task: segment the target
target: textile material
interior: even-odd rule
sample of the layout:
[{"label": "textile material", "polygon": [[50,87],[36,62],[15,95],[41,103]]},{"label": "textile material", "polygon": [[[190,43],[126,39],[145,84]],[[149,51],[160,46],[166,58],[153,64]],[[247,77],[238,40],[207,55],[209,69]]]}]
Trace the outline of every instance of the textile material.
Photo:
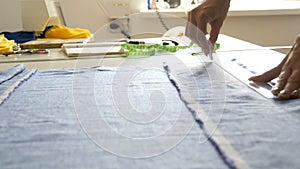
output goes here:
[{"label": "textile material", "polygon": [[[267,168],[278,169],[286,168],[293,169],[299,168],[300,164],[299,160],[300,154],[298,150],[300,147],[300,139],[299,135],[300,127],[300,115],[299,117],[300,108],[299,99],[284,101],[279,101],[265,98],[252,90],[214,64],[209,63],[196,65],[190,71],[182,70],[177,70],[176,74],[178,79],[182,84],[209,115],[209,117],[217,126],[217,128],[222,134],[229,141],[233,147],[248,164],[251,168],[258,169],[263,169]],[[222,72],[223,76],[217,76],[212,73]],[[221,94],[217,98],[213,94]],[[212,84],[212,78],[215,79]]]},{"label": "textile material", "polygon": [[10,87],[20,79],[25,76],[29,71],[30,70],[26,70],[24,65],[20,64],[21,65],[17,65],[14,67],[5,71],[0,72],[0,96],[2,96],[6,90]]},{"label": "textile material", "polygon": [[[177,92],[170,83],[165,73],[161,70],[145,70],[141,68],[131,68],[119,70],[100,67],[88,69],[40,70],[15,90],[13,94],[0,106],[0,162],[1,168],[123,168],[127,166],[134,168],[208,168],[217,169],[227,168],[209,142],[201,142],[202,131],[193,123],[193,119],[190,113],[184,106],[178,97]],[[156,108],[163,108],[157,119],[151,118],[144,122],[139,119],[126,119],[123,115],[132,118],[124,109],[129,110],[132,105],[138,105],[132,108],[147,116],[147,112],[156,112]],[[134,146],[128,143],[117,140],[118,146],[107,147],[107,143],[114,144],[115,138],[110,134],[111,129],[132,140],[149,140],[146,145]],[[3,89],[18,80],[29,71],[25,70],[2,84]],[[104,124],[98,124],[97,113],[111,128],[103,128]],[[92,125],[92,132],[99,132],[103,135],[95,135],[86,130]],[[168,131],[174,126],[179,127],[168,135]],[[180,130],[188,125],[188,130]],[[121,83],[127,79],[128,83]],[[174,145],[172,140],[177,140]],[[132,77],[134,80],[128,81]],[[117,85],[112,88],[112,84]],[[161,102],[165,103],[161,107]]]},{"label": "textile material", "polygon": [[54,25],[46,29],[44,33],[46,39],[47,38],[65,39],[76,39],[85,38],[89,38],[91,35],[90,31],[86,29],[76,28],[69,28],[65,26],[61,25]]},{"label": "textile material", "polygon": [[9,52],[13,51],[13,47],[17,45],[16,44],[14,40],[8,40],[4,35],[0,33],[0,52]]},{"label": "textile material", "polygon": [[5,37],[10,40],[14,40],[17,43],[24,43],[29,41],[36,40],[35,33],[35,32],[22,31],[18,31],[16,32],[4,32],[0,33],[0,34],[4,34]]},{"label": "textile material", "polygon": [[[217,169],[228,168],[212,144],[208,141],[200,127],[196,125],[190,112],[179,97],[181,90],[177,91],[166,75],[163,69],[148,69],[133,67],[119,69],[104,67],[85,69],[39,70],[27,81],[17,88],[14,92],[0,107],[0,166],[4,168],[121,168],[125,166],[131,168],[208,168]],[[166,61],[172,74],[182,89],[186,90],[193,100],[188,100],[190,105],[199,104],[216,126],[219,133],[212,133],[212,138],[225,137],[240,157],[253,169],[263,169],[267,168],[278,169],[297,169],[300,165],[299,159],[300,155],[299,149],[300,145],[299,133],[300,129],[299,100],[278,101],[266,99],[223,71],[213,63],[201,63],[188,69],[182,68],[176,64]],[[0,79],[9,79],[0,84],[0,95],[6,88],[26,75],[30,71],[25,69],[17,74],[14,68],[0,74]],[[9,74],[16,74],[11,78],[4,78]],[[151,140],[144,144],[136,141]],[[224,154],[233,157],[226,150]],[[202,119],[205,124],[208,119]],[[145,63],[152,63],[146,59]],[[144,61],[138,61],[141,65]]]},{"label": "textile material", "polygon": [[20,65],[16,65],[16,66],[6,71],[4,71],[0,72],[0,84],[1,84],[10,79],[11,79],[17,75],[25,70],[25,66],[21,64]]}]

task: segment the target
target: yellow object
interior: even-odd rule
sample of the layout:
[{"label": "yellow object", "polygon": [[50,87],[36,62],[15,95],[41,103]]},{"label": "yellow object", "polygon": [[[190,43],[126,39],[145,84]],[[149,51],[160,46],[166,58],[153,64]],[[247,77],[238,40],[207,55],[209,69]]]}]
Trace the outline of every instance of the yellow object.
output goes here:
[{"label": "yellow object", "polygon": [[17,45],[16,44],[14,40],[9,40],[6,38],[5,38],[4,34],[1,34],[0,37],[0,52],[9,52],[13,51],[13,47]]},{"label": "yellow object", "polygon": [[85,38],[89,38],[91,35],[90,31],[86,29],[74,28],[69,28],[65,26],[61,25],[53,25],[53,27],[46,31],[45,36],[47,38],[65,39],[76,39]]}]

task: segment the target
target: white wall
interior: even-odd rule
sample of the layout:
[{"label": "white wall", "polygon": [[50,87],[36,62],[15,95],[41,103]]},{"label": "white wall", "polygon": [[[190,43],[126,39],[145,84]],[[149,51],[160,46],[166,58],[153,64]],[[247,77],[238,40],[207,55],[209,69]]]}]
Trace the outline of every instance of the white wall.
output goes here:
[{"label": "white wall", "polygon": [[[67,26],[72,27],[88,28],[90,31],[94,33],[100,29],[105,29],[103,26],[114,19],[117,19],[124,16],[124,15],[128,15],[139,12],[142,7],[147,8],[147,0],[59,0],[65,21]],[[121,5],[115,5],[119,3]]]},{"label": "white wall", "polygon": [[11,32],[14,31],[19,31],[23,29],[22,25],[21,12],[21,5],[20,0],[1,0],[0,11],[0,32],[7,31]]},{"label": "white wall", "polygon": [[[34,29],[36,24],[38,28],[39,27],[42,27],[50,16],[57,16],[56,12],[55,7],[51,2],[54,1],[58,1],[56,0],[1,0],[0,9],[0,32],[6,31],[11,32],[24,30],[29,31],[35,31],[33,30],[26,30],[28,26],[29,27],[33,29]],[[49,2],[47,7],[46,6],[45,2]],[[60,23],[57,20],[56,23]]]},{"label": "white wall", "polygon": [[63,14],[65,21],[67,26],[72,27],[76,27],[88,29],[92,32],[96,32],[99,28],[108,22],[108,18],[105,13],[101,10],[96,1],[97,0],[59,0]]},{"label": "white wall", "polygon": [[[261,16],[257,15],[249,16],[228,16],[222,29],[222,33],[241,39],[265,46],[288,45],[292,45],[296,37],[300,32],[300,14],[294,14],[286,15],[274,15],[266,16],[268,15]],[[106,14],[101,10],[97,4],[97,0],[56,0],[60,2],[64,12],[63,14],[69,27],[74,27],[87,28],[94,33],[101,28],[105,28],[102,26],[110,21]],[[18,31],[23,30],[21,11],[21,1],[30,1],[28,0],[1,0],[0,11],[0,32],[5,31]],[[131,20],[131,30],[133,34],[142,31],[151,32],[153,29],[153,25],[158,25],[159,31],[163,31],[157,18],[154,14],[153,18],[143,18],[133,17]],[[176,22],[173,23],[170,19],[166,19],[167,25],[176,25]]]},{"label": "white wall", "polygon": [[277,46],[292,45],[294,42],[297,35],[300,34],[300,15],[275,15],[271,16],[231,16],[227,17],[222,28],[222,33],[244,40],[260,45],[265,46]]}]

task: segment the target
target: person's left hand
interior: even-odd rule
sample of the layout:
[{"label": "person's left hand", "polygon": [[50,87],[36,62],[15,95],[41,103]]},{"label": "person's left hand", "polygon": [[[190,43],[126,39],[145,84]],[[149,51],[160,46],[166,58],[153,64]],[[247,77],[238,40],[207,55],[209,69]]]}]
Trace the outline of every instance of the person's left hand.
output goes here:
[{"label": "person's left hand", "polygon": [[279,79],[276,85],[272,90],[272,93],[278,97],[280,99],[300,98],[300,35],[298,35],[298,36],[295,43],[292,48],[287,55],[280,64],[276,67],[260,75],[249,78],[249,80],[256,82],[268,82],[277,77],[279,77]]}]

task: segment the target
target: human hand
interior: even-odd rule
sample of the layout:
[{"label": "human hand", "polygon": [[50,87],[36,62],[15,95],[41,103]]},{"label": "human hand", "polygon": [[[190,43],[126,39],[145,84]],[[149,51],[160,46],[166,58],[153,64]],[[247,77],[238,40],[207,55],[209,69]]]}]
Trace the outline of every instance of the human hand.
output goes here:
[{"label": "human hand", "polygon": [[249,80],[256,82],[268,82],[277,77],[279,77],[276,86],[272,89],[272,93],[278,97],[280,99],[300,98],[300,35],[298,35],[298,36],[295,43],[292,48],[287,55],[280,64],[276,67],[260,75],[249,78]]},{"label": "human hand", "polygon": [[211,28],[210,36],[209,40],[213,45],[216,41],[219,33],[225,19],[226,18],[230,3],[230,0],[206,0],[206,1],[188,13],[188,22],[186,28],[186,36],[196,43],[201,46],[201,42],[199,42],[200,37],[201,39],[201,34],[207,34],[207,25],[210,24]]}]

